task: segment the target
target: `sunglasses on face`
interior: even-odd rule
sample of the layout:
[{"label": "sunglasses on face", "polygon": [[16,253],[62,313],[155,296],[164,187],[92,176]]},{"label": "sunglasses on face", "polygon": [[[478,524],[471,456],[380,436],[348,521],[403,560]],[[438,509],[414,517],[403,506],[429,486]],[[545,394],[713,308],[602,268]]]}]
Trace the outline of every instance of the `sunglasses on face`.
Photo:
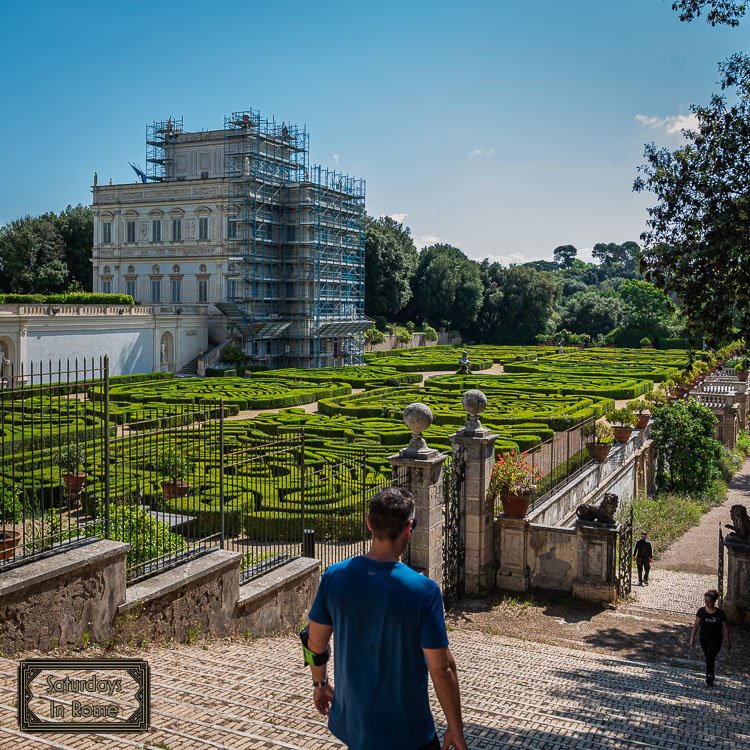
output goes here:
[{"label": "sunglasses on face", "polygon": [[411,530],[413,531],[417,526],[417,520],[415,516],[408,520],[411,521]]}]

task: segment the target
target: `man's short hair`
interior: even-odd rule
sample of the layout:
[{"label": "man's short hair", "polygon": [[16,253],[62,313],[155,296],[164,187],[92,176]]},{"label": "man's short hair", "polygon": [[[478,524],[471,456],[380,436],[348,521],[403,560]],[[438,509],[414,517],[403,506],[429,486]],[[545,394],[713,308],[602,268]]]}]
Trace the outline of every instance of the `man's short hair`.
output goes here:
[{"label": "man's short hair", "polygon": [[394,541],[403,531],[407,523],[414,513],[415,505],[413,495],[408,491],[395,487],[389,487],[379,492],[370,499],[369,512],[370,524],[375,538],[382,540]]}]

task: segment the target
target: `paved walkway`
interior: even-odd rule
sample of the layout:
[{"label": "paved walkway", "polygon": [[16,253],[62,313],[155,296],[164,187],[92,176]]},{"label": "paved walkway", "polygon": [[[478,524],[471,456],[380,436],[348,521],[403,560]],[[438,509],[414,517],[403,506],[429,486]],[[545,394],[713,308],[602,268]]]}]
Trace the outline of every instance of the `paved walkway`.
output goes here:
[{"label": "paved walkway", "polygon": [[717,574],[709,575],[663,570],[656,567],[652,567],[648,585],[641,586],[637,585],[637,576],[634,570],[634,579],[632,591],[637,606],[641,608],[692,615],[703,605],[703,599],[705,591],[717,588]]},{"label": "paved walkway", "polygon": [[[707,690],[698,671],[701,663],[696,656],[695,669],[663,666],[473,632],[453,631],[450,642],[459,664],[467,735],[472,749],[531,748],[538,750],[696,750],[704,747],[731,750],[750,746],[750,708],[747,678],[719,677],[715,688]],[[18,750],[154,749],[189,750],[261,749],[336,750],[342,747],[330,734],[312,706],[309,672],[301,667],[298,641],[291,637],[250,641],[220,640],[170,648],[152,648],[141,655],[152,664],[152,728],[144,735],[20,735],[15,722],[16,660],[0,659],[0,747]],[[432,695],[436,717],[443,717]]]}]

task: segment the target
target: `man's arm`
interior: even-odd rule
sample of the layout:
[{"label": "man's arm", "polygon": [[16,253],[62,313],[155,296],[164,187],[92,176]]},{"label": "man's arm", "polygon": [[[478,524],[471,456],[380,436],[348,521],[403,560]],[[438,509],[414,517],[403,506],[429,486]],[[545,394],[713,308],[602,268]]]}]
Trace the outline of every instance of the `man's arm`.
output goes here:
[{"label": "man's arm", "polygon": [[[315,653],[320,654],[325,652],[333,632],[333,627],[309,620],[309,631],[308,648]],[[329,714],[333,696],[333,688],[329,683],[322,687],[315,687],[313,698],[317,710],[323,715]],[[327,665],[317,666],[311,665],[311,673],[313,682],[322,682],[327,680]]]},{"label": "man's arm", "polygon": [[690,647],[694,647],[696,643],[696,636],[699,628],[701,624],[701,619],[696,616],[692,628],[690,638]]},{"label": "man's arm", "polygon": [[453,747],[457,750],[468,750],[463,732],[463,725],[456,663],[448,648],[432,649],[423,649],[432,681],[439,701],[445,715],[447,725],[443,745],[443,750]]}]

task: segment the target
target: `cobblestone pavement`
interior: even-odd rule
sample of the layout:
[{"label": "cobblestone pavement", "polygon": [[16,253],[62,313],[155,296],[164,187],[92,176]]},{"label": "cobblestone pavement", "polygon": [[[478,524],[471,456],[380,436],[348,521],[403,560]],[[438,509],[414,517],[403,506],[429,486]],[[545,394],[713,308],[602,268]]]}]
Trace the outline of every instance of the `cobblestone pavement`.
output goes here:
[{"label": "cobblestone pavement", "polygon": [[[750,748],[750,709],[747,678],[719,677],[715,688],[706,689],[699,672],[478,633],[453,631],[450,643],[459,664],[468,744],[472,749],[531,748],[538,750],[692,750],[707,746],[717,749]],[[272,749],[337,750],[342,747],[330,734],[312,706],[309,672],[301,668],[298,640],[290,637],[251,641],[223,640],[164,648],[153,648],[140,655],[148,659],[152,669],[152,729],[144,735],[22,735],[17,731],[15,718],[16,660],[0,659],[0,748],[18,750],[165,749],[179,750]],[[443,718],[433,696],[436,717]]]},{"label": "cobblestone pavement", "polygon": [[717,575],[704,575],[660,569],[652,566],[648,585],[638,586],[635,570],[632,592],[637,606],[642,608],[693,615],[703,604],[703,597],[706,590],[717,588]]}]

